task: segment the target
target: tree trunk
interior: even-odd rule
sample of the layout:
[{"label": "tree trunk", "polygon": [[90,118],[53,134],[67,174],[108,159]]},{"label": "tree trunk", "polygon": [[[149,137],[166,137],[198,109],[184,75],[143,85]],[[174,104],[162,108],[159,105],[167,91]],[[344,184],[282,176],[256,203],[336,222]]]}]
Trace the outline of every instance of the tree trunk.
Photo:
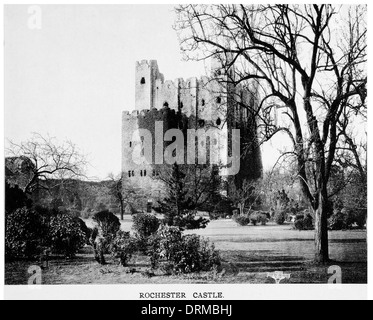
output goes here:
[{"label": "tree trunk", "polygon": [[124,204],[122,200],[120,204],[121,215],[121,219],[123,222],[124,218]]},{"label": "tree trunk", "polygon": [[315,211],[315,261],[318,263],[325,263],[329,261],[329,254],[328,233],[327,218],[328,212],[327,199],[324,192],[319,192],[319,199],[318,206]]}]

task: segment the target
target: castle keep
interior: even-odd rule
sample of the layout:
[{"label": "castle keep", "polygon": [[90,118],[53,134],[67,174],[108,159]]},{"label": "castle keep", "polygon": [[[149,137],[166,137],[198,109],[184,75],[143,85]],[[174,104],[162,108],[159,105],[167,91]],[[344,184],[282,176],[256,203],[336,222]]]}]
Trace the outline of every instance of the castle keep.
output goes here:
[{"label": "castle keep", "polygon": [[[162,189],[162,184],[154,178],[157,174],[154,165],[144,162],[133,161],[133,153],[136,148],[143,148],[144,138],[138,134],[138,129],[147,129],[152,132],[153,156],[155,147],[165,148],[163,137],[157,140],[154,136],[155,127],[161,122],[163,132],[173,128],[182,130],[186,136],[186,129],[207,130],[211,128],[217,129],[218,134],[209,140],[209,144],[214,144],[217,151],[217,156],[221,162],[225,163],[231,151],[229,145],[222,143],[223,140],[232,142],[231,133],[233,129],[240,129],[241,156],[239,157],[240,165],[239,171],[236,175],[226,177],[239,187],[244,179],[256,179],[262,176],[262,166],[260,150],[256,141],[256,121],[245,106],[255,109],[257,101],[254,87],[249,89],[238,86],[224,85],[224,79],[229,76],[216,60],[212,62],[210,77],[169,80],[165,80],[164,76],[159,70],[156,60],[144,60],[136,63],[136,71],[135,108],[133,112],[124,111],[122,115],[122,165],[123,183],[132,185],[151,197],[157,197]],[[198,142],[197,150],[208,148],[207,144]]]}]

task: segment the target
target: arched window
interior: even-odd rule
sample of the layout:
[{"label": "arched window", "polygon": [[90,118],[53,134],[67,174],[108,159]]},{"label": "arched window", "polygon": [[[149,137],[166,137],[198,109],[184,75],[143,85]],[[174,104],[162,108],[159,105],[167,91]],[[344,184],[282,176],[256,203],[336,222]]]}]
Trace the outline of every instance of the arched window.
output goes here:
[{"label": "arched window", "polygon": [[140,83],[141,84],[145,84],[145,79],[146,78],[142,77]]},{"label": "arched window", "polygon": [[165,108],[169,107],[169,105],[167,101],[165,103],[164,101],[163,107],[167,107]]},{"label": "arched window", "polygon": [[221,125],[221,119],[219,118],[217,118],[216,123],[216,125],[219,125],[217,126]]}]

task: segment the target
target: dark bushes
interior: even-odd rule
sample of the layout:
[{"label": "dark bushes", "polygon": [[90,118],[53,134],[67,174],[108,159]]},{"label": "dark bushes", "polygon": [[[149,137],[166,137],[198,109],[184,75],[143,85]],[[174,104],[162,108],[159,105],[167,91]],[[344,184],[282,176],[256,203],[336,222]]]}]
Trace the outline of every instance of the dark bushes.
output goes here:
[{"label": "dark bushes", "polygon": [[304,230],[314,230],[313,221],[313,219],[311,215],[309,214],[298,214],[296,217],[294,224],[294,228],[301,231]]},{"label": "dark bushes", "polygon": [[234,221],[241,226],[247,226],[251,221],[249,216],[245,215],[234,215],[233,218]]},{"label": "dark bushes", "polygon": [[67,212],[60,212],[55,215],[51,217],[49,225],[49,231],[50,247],[53,252],[59,254],[63,254],[67,257],[73,257],[78,250],[82,248],[86,244],[87,240],[87,235],[88,229],[83,221],[75,217],[71,214]]},{"label": "dark bushes", "polygon": [[30,208],[24,207],[6,214],[6,236],[5,245],[7,258],[34,258],[39,255],[43,250],[48,249],[57,254],[63,254],[68,257],[72,257],[87,241],[89,230],[83,221],[72,216],[69,212],[53,210],[41,207]]},{"label": "dark bushes", "polygon": [[162,261],[164,262],[163,267],[169,271],[175,273],[187,273],[205,271],[209,271],[221,264],[221,260],[218,251],[216,251],[214,245],[210,244],[208,240],[196,235],[183,235],[179,228],[166,226],[161,228],[153,238],[151,255],[152,265],[154,267],[158,266]]}]

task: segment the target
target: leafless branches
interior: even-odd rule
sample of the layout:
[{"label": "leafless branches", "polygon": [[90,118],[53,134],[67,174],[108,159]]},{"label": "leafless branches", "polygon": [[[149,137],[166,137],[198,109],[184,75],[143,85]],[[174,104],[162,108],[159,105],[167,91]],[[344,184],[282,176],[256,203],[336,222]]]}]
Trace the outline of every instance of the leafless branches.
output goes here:
[{"label": "leafless branches", "polygon": [[[23,187],[24,191],[29,194],[40,188],[47,188],[43,181],[54,179],[62,182],[65,180],[84,177],[84,170],[87,164],[86,158],[81,153],[77,146],[70,141],[66,141],[60,144],[55,138],[49,137],[44,137],[37,133],[34,133],[31,139],[27,141],[18,144],[9,140],[9,146],[6,150],[7,156],[14,158],[18,158],[23,157],[32,163],[28,169],[28,180]],[[15,172],[16,175],[22,174],[19,172]]]}]

